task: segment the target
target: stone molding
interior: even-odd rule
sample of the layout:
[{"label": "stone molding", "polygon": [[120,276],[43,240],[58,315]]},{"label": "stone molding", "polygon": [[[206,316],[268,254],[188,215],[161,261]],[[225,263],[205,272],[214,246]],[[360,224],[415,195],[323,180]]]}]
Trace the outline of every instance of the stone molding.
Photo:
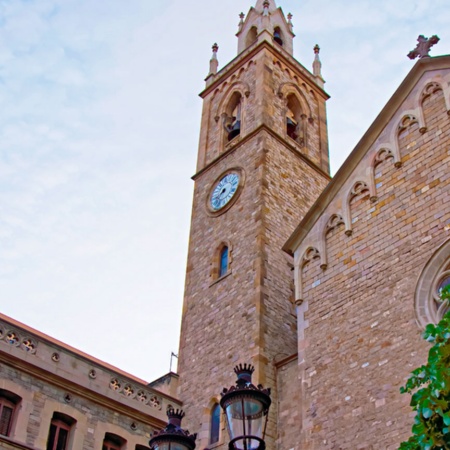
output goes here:
[{"label": "stone molding", "polygon": [[[367,131],[321,195],[283,247],[283,250],[292,255],[300,246],[304,247],[303,242],[307,236],[311,236],[319,220],[321,221],[326,210],[330,208],[333,203],[338,204],[342,199],[343,191],[348,192],[348,185],[357,181],[354,176],[371,178],[369,160],[375,158],[376,153],[383,147],[390,149],[394,157],[394,164],[397,168],[401,166],[401,160],[398,145],[399,132],[404,132],[399,127],[406,115],[413,115],[419,126],[420,133],[426,132],[426,125],[422,105],[425,98],[430,95],[430,83],[434,86],[440,85],[442,89],[448,114],[450,113],[450,55],[431,58],[425,58],[418,61]],[[375,193],[371,189],[371,196],[375,197]]]},{"label": "stone molding", "polygon": [[438,287],[439,282],[442,278],[450,276],[450,239],[448,239],[438,248],[430,258],[421,272],[417,283],[414,300],[415,304],[416,321],[420,328],[425,328],[428,323],[438,323],[442,317],[449,308],[448,302],[442,303],[438,297]]},{"label": "stone molding", "polygon": [[[127,415],[133,407],[133,414],[142,421],[151,423],[155,427],[162,426],[166,423],[165,408],[169,405],[181,406],[180,402],[174,398],[149,387],[147,382],[131,376],[119,370],[115,371],[112,367],[84,354],[80,353],[63,343],[46,337],[22,324],[1,314],[0,330],[0,363],[7,365],[11,365],[24,372],[59,387],[66,392],[69,397],[81,396],[114,410],[118,410]],[[147,393],[147,402],[137,401],[133,396],[127,395],[123,390],[126,386],[130,386],[136,396],[139,391]],[[122,389],[117,391],[110,388],[112,378],[120,380]],[[15,334],[10,343],[5,340],[11,334]],[[29,342],[35,347],[28,350]],[[156,402],[150,402],[154,397]]]},{"label": "stone molding", "polygon": [[[441,86],[450,84],[450,67],[443,73],[434,74],[429,72],[423,76],[416,86],[417,95],[410,97],[416,103],[412,109],[405,98],[404,105],[400,106],[384,129],[380,130],[377,139],[368,146],[366,154],[360,159],[359,163],[351,172],[347,173],[347,178],[342,183],[341,188],[332,198],[322,199],[329,193],[329,186],[317,202],[322,207],[317,214],[315,223],[307,230],[303,220],[299,227],[303,240],[295,244],[295,233],[284,247],[284,251],[295,252],[295,279],[297,304],[302,304],[303,298],[302,273],[306,264],[315,259],[320,259],[320,266],[323,271],[329,268],[327,257],[327,237],[330,227],[334,228],[344,222],[345,226],[344,232],[348,236],[352,236],[352,223],[355,219],[352,215],[351,201],[357,196],[368,195],[366,205],[367,211],[378,201],[376,177],[376,167],[384,161],[391,161],[394,166],[400,170],[402,165],[399,142],[400,135],[414,125],[419,126],[419,131],[422,135],[427,132],[423,110],[423,100],[438,91],[442,91],[446,100],[446,107],[450,101],[450,90],[444,90]],[[311,249],[315,249],[314,259],[307,257]],[[345,170],[348,163],[346,161],[341,170]],[[419,310],[424,311],[424,305],[420,305]],[[431,317],[428,309],[427,316]],[[333,180],[330,185],[337,182]],[[311,210],[315,209],[315,204]]]}]

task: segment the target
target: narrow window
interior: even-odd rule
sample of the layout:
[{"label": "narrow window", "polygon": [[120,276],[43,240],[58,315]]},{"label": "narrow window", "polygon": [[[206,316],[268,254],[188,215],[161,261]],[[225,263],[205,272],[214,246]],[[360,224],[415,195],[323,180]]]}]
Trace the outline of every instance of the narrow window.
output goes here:
[{"label": "narrow window", "polygon": [[17,405],[20,402],[21,398],[11,392],[4,390],[0,389],[0,435],[6,436],[10,436],[13,421],[14,417],[14,413]]},{"label": "narrow window", "polygon": [[281,32],[279,27],[276,27],[274,30],[274,41],[281,46],[283,46],[283,42]]},{"label": "narrow window", "polygon": [[220,408],[219,404],[216,403],[213,407],[211,411],[210,435],[210,444],[214,444],[218,442],[219,442],[220,432]]},{"label": "narrow window", "polygon": [[299,101],[295,95],[290,94],[287,99],[286,126],[286,132],[289,137],[297,142],[303,148],[306,144],[306,123],[307,123],[305,114],[303,114]]},{"label": "narrow window", "polygon": [[247,35],[246,40],[246,47],[248,47],[253,44],[257,40],[258,32],[256,27],[252,27]]},{"label": "narrow window", "polygon": [[231,141],[236,137],[240,135],[241,131],[242,119],[242,113],[241,109],[242,97],[239,92],[235,92],[232,96],[230,101],[223,116],[223,125],[226,132],[225,134],[226,138],[225,143]]},{"label": "narrow window", "polygon": [[68,445],[69,437],[71,428],[77,422],[72,418],[64,414],[55,412],[51,422],[47,444],[47,450],[68,450]]},{"label": "narrow window", "polygon": [[219,277],[221,277],[225,275],[228,271],[228,267],[229,251],[227,246],[224,246],[221,251],[220,256],[220,264]]},{"label": "narrow window", "polygon": [[105,433],[105,437],[103,443],[102,450],[122,450],[122,449],[126,442],[126,440],[122,438],[121,437],[111,433]]}]

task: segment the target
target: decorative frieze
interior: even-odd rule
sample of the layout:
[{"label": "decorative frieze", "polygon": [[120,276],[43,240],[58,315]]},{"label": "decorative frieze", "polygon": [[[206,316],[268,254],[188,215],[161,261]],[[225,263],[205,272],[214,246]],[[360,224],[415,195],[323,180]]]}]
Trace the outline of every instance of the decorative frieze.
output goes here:
[{"label": "decorative frieze", "polygon": [[9,345],[17,347],[26,352],[30,354],[35,354],[37,350],[37,342],[33,339],[27,335],[23,335],[17,330],[12,328],[8,325],[4,323],[0,322],[0,341]]},{"label": "decorative frieze", "polygon": [[109,388],[117,393],[129,398],[134,399],[139,402],[149,406],[158,410],[161,410],[163,401],[161,397],[149,391],[139,389],[135,386],[127,382],[121,380],[115,377],[112,377],[109,383]]}]

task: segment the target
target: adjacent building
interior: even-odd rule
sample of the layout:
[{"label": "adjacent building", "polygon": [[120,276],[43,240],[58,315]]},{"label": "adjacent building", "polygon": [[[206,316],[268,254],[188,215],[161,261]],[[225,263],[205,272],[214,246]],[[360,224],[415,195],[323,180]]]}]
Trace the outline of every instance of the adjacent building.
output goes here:
[{"label": "adjacent building", "polygon": [[164,426],[166,409],[183,407],[186,412],[185,426],[198,434],[197,449],[227,449],[228,435],[219,406],[221,388],[233,382],[233,367],[239,363],[250,363],[255,366],[254,381],[272,389],[272,402],[266,439],[269,450],[342,449],[394,449],[408,436],[412,421],[408,396],[398,394],[410,371],[424,362],[429,347],[420,339],[424,324],[438,321],[449,307],[439,299],[439,290],[450,282],[450,56],[429,58],[425,51],[335,176],[330,178],[325,91],[318,46],[314,48],[313,68],[311,72],[293,57],[294,36],[292,22],[272,0],[258,0],[246,15],[240,14],[237,57],[219,70],[215,44],[202,97],[203,104],[186,277],[180,348],[179,375],[171,373],[150,384],[12,320],[0,315],[0,448],[47,449],[58,450],[145,449],[153,432]]}]

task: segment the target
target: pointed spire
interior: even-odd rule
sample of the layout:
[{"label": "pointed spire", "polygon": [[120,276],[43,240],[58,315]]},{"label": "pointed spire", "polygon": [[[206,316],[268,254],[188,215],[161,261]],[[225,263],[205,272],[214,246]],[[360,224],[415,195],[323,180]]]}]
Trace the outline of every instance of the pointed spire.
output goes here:
[{"label": "pointed spire", "polygon": [[242,12],[239,14],[240,20],[238,27],[238,32],[240,32],[241,31],[244,24],[244,22],[245,14]]},{"label": "pointed spire", "polygon": [[275,0],[257,0],[255,8],[257,11],[261,12],[265,9],[264,4],[268,3],[267,4],[268,12],[270,12],[274,11],[277,7],[275,3]]},{"label": "pointed spire", "polygon": [[313,64],[313,74],[319,79],[318,84],[323,86],[324,81],[322,77],[321,70],[322,65],[319,57],[320,49],[319,45],[317,43],[313,48],[315,56]]},{"label": "pointed spire", "polygon": [[291,33],[293,30],[293,25],[292,21],[293,15],[290,13],[289,12],[287,16],[288,22],[288,23]]},{"label": "pointed spire", "polygon": [[210,70],[209,75],[215,75],[217,72],[219,63],[217,57],[217,53],[219,48],[217,44],[218,43],[214,43],[212,47],[213,52],[212,56],[210,60]]}]

